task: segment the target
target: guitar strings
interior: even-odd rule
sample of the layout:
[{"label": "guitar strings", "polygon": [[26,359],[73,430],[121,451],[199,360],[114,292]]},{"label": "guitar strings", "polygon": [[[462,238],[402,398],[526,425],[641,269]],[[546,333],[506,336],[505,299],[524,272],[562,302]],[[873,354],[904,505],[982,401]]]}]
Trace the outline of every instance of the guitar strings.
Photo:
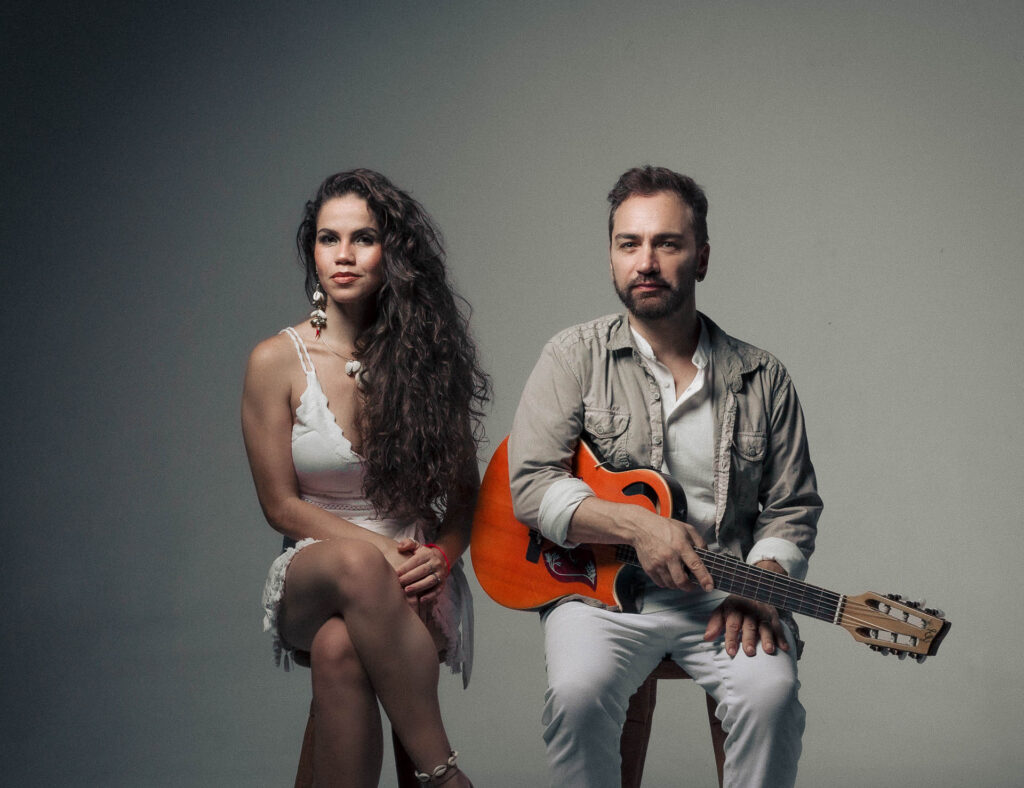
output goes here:
[{"label": "guitar strings", "polygon": [[[746,564],[732,557],[697,548],[697,554],[712,573],[718,588],[750,597],[753,591],[755,597],[789,610],[830,622],[834,621],[842,595],[768,570]],[[640,567],[633,548],[623,545],[616,548],[618,559]]]},{"label": "guitar strings", "polygon": [[[833,623],[840,624],[840,611],[843,624],[866,630],[869,642],[885,647],[922,654],[919,635],[926,628],[891,616],[861,601],[853,601],[841,594],[745,563],[733,557],[697,548],[696,552],[711,573],[717,587],[725,591],[759,599],[782,608]],[[634,549],[623,544],[616,548],[617,558],[621,561],[640,566]],[[924,623],[926,618],[918,611],[909,615],[917,615]],[[889,633],[891,639],[879,638],[880,633]],[[908,638],[912,642],[900,641],[899,637]],[[876,619],[880,616],[884,617],[882,621]]]},{"label": "guitar strings", "polygon": [[[747,580],[754,579],[755,590],[761,590],[771,598],[776,597],[774,585],[786,585],[781,596],[790,601],[805,600],[815,595],[819,605],[836,612],[843,597],[839,594],[774,573],[744,564],[730,557],[722,557],[710,552],[698,550],[705,562],[733,572],[738,575],[745,575]],[[850,601],[848,597],[843,609],[843,617],[852,623],[875,629],[889,629],[898,628],[922,632],[928,619],[928,614],[916,609],[908,609],[891,600],[887,602],[889,606],[921,621],[920,625],[909,620],[893,616],[863,601]],[[765,593],[762,588],[764,580],[774,587]],[[746,590],[748,586],[745,581],[738,586]]]},{"label": "guitar strings", "polygon": [[[861,601],[853,601],[841,594],[777,573],[747,564],[731,556],[696,548],[697,554],[711,573],[718,589],[761,600],[788,610],[839,625],[840,613],[844,623],[868,631],[870,642],[900,650],[919,652],[919,634],[925,628],[891,616]],[[625,545],[617,545],[616,559],[636,566],[641,566],[634,549]],[[886,640],[877,636],[881,632],[889,632],[894,639]],[[877,621],[864,616],[884,616],[890,620]],[[899,642],[899,636],[912,639],[913,643]],[[925,620],[919,611],[910,614]],[[910,629],[914,632],[895,631],[899,629]],[[872,630],[876,636],[870,637]]]},{"label": "guitar strings", "polygon": [[725,590],[734,591],[744,596],[752,596],[792,611],[829,621],[833,620],[841,599],[840,595],[779,574],[727,560],[702,557],[709,569],[714,568],[726,573],[717,584]]}]

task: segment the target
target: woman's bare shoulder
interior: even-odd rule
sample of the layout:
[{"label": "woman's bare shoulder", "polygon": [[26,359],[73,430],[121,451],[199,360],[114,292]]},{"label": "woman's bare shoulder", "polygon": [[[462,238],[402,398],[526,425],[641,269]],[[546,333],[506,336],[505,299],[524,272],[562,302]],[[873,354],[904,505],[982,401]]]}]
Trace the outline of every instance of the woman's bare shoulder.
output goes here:
[{"label": "woman's bare shoulder", "polygon": [[[298,351],[291,337],[281,332],[259,342],[250,353],[248,364],[248,371],[250,375],[254,374],[258,375],[269,374],[275,376],[279,373],[289,371],[291,367],[298,365]],[[301,336],[303,325],[293,326]]]}]

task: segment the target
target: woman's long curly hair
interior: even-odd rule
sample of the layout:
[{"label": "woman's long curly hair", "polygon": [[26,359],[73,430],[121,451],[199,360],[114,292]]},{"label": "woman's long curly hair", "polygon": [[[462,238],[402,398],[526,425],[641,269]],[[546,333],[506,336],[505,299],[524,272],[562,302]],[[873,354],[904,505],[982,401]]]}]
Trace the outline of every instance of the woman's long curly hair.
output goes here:
[{"label": "woman's long curly hair", "polygon": [[477,443],[482,439],[483,407],[490,396],[490,380],[480,367],[468,327],[469,305],[453,289],[448,280],[440,234],[421,205],[379,173],[365,168],[331,175],[321,185],[314,199],[306,203],[304,216],[297,233],[298,252],[306,273],[305,288],[310,299],[318,283],[314,254],[317,220],[322,205],[333,198],[354,194],[364,198],[381,234],[383,283],[376,295],[375,321],[356,339],[355,354],[364,365],[363,402],[360,426],[366,471],[363,491],[379,513],[397,517],[420,517],[435,525],[449,502],[472,494],[467,468],[476,462]]}]

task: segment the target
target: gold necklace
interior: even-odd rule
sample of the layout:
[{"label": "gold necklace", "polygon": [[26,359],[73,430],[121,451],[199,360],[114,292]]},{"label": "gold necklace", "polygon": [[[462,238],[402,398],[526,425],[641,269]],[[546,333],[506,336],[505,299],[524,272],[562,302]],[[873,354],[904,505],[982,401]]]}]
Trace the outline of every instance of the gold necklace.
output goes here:
[{"label": "gold necklace", "polygon": [[339,352],[332,347],[327,341],[325,335],[321,334],[318,338],[330,352],[346,361],[345,372],[349,377],[355,377],[362,369],[362,365],[360,361]]}]

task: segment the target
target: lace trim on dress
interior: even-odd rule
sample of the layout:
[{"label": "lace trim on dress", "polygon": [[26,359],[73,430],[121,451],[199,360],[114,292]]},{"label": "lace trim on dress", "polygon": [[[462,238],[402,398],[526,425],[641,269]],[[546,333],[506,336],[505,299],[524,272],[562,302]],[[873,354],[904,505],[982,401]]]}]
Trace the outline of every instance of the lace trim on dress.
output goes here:
[{"label": "lace trim on dress", "polygon": [[361,501],[345,500],[330,502],[317,499],[317,500],[303,496],[302,500],[315,505],[321,508],[332,511],[344,511],[356,513],[374,513],[375,509],[372,505]]},{"label": "lace trim on dress", "polygon": [[431,623],[441,635],[445,642],[444,662],[454,674],[462,673],[463,688],[468,686],[471,674],[473,659],[473,609],[470,588],[459,558],[446,582],[450,586],[439,598],[432,609]]},{"label": "lace trim on dress", "polygon": [[300,396],[297,414],[301,416],[301,420],[316,428],[320,428],[328,439],[334,444],[336,454],[344,460],[353,457],[360,458],[339,424],[319,381],[316,370],[303,339],[293,328],[289,327],[280,332],[288,335],[297,351],[302,369],[307,379],[306,388]]},{"label": "lace trim on dress", "polygon": [[264,611],[263,630],[272,634],[275,665],[281,666],[288,672],[294,659],[294,650],[281,639],[278,628],[278,618],[281,601],[283,596],[286,574],[290,561],[298,551],[318,541],[312,538],[307,538],[298,542],[295,546],[285,549],[275,560],[271,566],[263,591],[263,605]]}]

